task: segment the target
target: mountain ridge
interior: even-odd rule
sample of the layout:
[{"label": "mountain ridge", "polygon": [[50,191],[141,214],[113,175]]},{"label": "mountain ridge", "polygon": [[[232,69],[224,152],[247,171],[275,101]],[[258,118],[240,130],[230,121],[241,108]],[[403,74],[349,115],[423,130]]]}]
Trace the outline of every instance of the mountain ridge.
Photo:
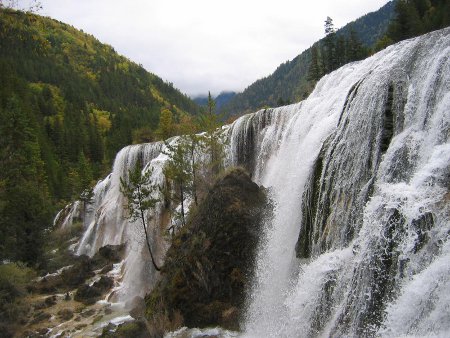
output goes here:
[{"label": "mountain ridge", "polygon": [[[259,109],[268,106],[277,106],[279,102],[295,102],[304,99],[312,90],[315,84],[307,79],[309,66],[311,61],[311,49],[318,44],[323,43],[325,38],[322,38],[293,59],[279,65],[273,73],[256,81],[248,86],[243,92],[239,93],[223,107],[221,111],[230,115],[242,115]],[[388,22],[392,19],[394,13],[395,1],[390,1],[376,11],[367,14],[353,21],[336,31],[336,36],[348,34],[352,28],[356,30],[357,35],[366,46],[370,46],[386,32]],[[380,23],[373,30],[373,21]],[[371,26],[367,26],[365,22],[371,22]],[[385,25],[384,31],[379,27]],[[362,26],[364,30],[357,31]]]}]

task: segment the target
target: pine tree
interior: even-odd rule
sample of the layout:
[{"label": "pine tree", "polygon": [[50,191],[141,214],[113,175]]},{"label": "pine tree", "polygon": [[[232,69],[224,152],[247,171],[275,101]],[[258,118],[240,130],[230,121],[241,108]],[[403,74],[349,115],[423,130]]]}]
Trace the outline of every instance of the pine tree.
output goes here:
[{"label": "pine tree", "polygon": [[190,160],[191,180],[192,178],[191,190],[195,205],[198,205],[198,196],[199,174],[200,165],[199,160],[200,157],[198,153],[201,149],[201,144],[202,136],[196,134],[199,130],[199,125],[195,122],[193,117],[188,115],[183,115],[181,118],[179,132],[180,135],[185,135],[187,151],[189,155]]},{"label": "pine tree", "polygon": [[6,258],[23,261],[30,264],[36,264],[42,255],[43,232],[51,223],[51,210],[43,162],[40,156],[40,150],[33,124],[27,113],[26,107],[22,106],[19,99],[13,96],[9,99],[5,108],[0,108],[0,157],[0,258]]},{"label": "pine tree", "polygon": [[181,207],[180,218],[183,227],[186,223],[185,206],[185,200],[191,190],[193,180],[193,176],[192,174],[194,171],[191,166],[192,161],[190,157],[191,153],[190,149],[191,145],[187,136],[180,136],[175,142],[174,144],[165,143],[166,147],[165,155],[166,153],[169,157],[169,158],[164,168],[164,176],[173,183],[173,194],[171,194],[170,198],[174,204],[179,203]]},{"label": "pine tree", "polygon": [[311,62],[309,66],[308,75],[308,80],[311,81],[317,81],[321,78],[323,74],[322,71],[322,67],[320,61],[319,53],[317,45],[314,45],[311,49]]},{"label": "pine tree", "polygon": [[160,271],[160,267],[156,263],[150,244],[150,239],[147,219],[145,216],[145,212],[150,209],[154,208],[158,200],[154,198],[155,193],[159,188],[151,182],[152,169],[146,170],[144,174],[141,171],[142,164],[139,160],[134,167],[128,171],[128,180],[121,177],[120,180],[120,189],[122,193],[126,198],[127,202],[125,206],[128,213],[128,218],[134,222],[138,220],[140,221],[145,234],[145,240],[148,251],[150,255],[153,266],[158,271]]},{"label": "pine tree", "polygon": [[156,132],[158,136],[161,140],[166,140],[174,135],[174,126],[173,115],[171,111],[166,108],[161,111],[159,124],[158,128]]},{"label": "pine tree", "polygon": [[325,32],[326,36],[324,40],[324,49],[323,53],[324,55],[323,59],[324,69],[325,73],[329,73],[337,68],[336,51],[336,35],[334,27],[333,21],[329,16],[325,21]]},{"label": "pine tree", "polygon": [[209,92],[208,97],[207,113],[200,116],[200,124],[205,133],[202,138],[201,143],[205,151],[209,156],[209,160],[207,164],[207,168],[209,172],[209,177],[207,177],[207,181],[212,182],[223,169],[223,162],[225,157],[224,148],[224,142],[225,144],[224,136],[220,127],[221,125],[219,117],[215,112],[215,102],[212,98]]},{"label": "pine tree", "polygon": [[93,175],[91,166],[83,151],[81,151],[79,155],[77,168],[78,178],[79,176],[79,181],[77,185],[77,193],[80,193],[85,190],[90,188],[92,184],[93,179]]}]

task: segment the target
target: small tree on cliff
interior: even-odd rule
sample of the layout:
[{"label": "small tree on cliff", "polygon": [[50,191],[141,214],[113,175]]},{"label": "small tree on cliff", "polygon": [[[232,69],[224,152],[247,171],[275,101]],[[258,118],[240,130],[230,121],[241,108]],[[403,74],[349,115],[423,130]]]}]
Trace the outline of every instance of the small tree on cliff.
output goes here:
[{"label": "small tree on cliff", "polygon": [[186,136],[180,136],[175,144],[170,144],[166,141],[166,149],[165,154],[169,156],[169,158],[164,169],[165,177],[171,181],[174,185],[173,193],[171,197],[172,200],[180,203],[181,209],[181,222],[183,226],[186,224],[185,215],[185,200],[192,187],[192,180],[193,180],[190,155],[190,150],[191,144]]},{"label": "small tree on cliff", "polygon": [[225,145],[224,135],[221,128],[220,117],[215,112],[215,102],[212,98],[209,92],[208,98],[207,113],[200,115],[200,128],[205,131],[202,137],[201,141],[204,150],[209,156],[208,164],[206,163],[207,170],[209,171],[209,176],[207,180],[211,184],[223,169],[223,164],[225,157],[224,145]]},{"label": "small tree on cliff", "polygon": [[156,263],[151,249],[148,226],[145,216],[145,211],[155,207],[158,200],[152,197],[153,193],[159,188],[151,182],[152,169],[148,169],[143,174],[140,169],[142,166],[139,160],[133,169],[128,170],[128,181],[121,177],[120,180],[121,185],[120,190],[127,200],[125,207],[128,212],[128,218],[133,221],[140,220],[142,226],[145,234],[145,241],[154,267],[158,272],[160,269]]}]

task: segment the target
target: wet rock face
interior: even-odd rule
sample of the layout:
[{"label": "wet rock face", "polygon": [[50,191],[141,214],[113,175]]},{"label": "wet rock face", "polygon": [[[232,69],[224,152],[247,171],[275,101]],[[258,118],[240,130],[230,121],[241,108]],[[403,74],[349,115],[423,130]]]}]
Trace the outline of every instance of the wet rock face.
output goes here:
[{"label": "wet rock face", "polygon": [[151,320],[166,310],[169,314],[169,320],[180,316],[188,327],[203,327],[211,325],[220,325],[232,329],[238,329],[239,312],[244,302],[244,292],[249,282],[261,227],[261,223],[266,211],[270,209],[264,191],[241,169],[234,169],[220,179],[209,192],[197,209],[192,211],[189,223],[174,236],[172,245],[167,254],[165,263],[162,269],[162,280],[147,298],[147,315]]},{"label": "wet rock face", "polygon": [[30,285],[30,291],[42,293],[54,293],[58,291],[69,291],[82,285],[86,280],[95,276],[95,270],[101,270],[99,274],[105,274],[113,268],[113,263],[120,262],[123,257],[125,245],[107,245],[103,247],[91,258],[85,255],[82,255],[76,258],[76,263],[63,271],[59,274],[46,277],[34,285]]},{"label": "wet rock face", "polygon": [[91,286],[85,284],[79,287],[75,295],[74,300],[79,301],[87,305],[93,304],[101,298],[108,291],[113,287],[114,283],[113,278],[105,276],[101,276],[100,280],[96,282]]},{"label": "wet rock face", "polygon": [[125,247],[124,243],[121,245],[108,245],[101,247],[97,253],[96,253],[92,259],[95,269],[99,269],[104,268],[109,266],[113,263],[119,263],[123,258]]}]

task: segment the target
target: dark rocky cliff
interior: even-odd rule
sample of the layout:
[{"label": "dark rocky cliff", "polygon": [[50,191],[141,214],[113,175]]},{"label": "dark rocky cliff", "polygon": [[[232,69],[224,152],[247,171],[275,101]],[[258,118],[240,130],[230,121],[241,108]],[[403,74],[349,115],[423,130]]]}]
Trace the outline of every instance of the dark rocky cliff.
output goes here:
[{"label": "dark rocky cliff", "polygon": [[196,210],[194,210],[187,225],[175,235],[162,269],[162,279],[156,287],[146,299],[147,305],[147,317],[153,326],[162,320],[173,327],[181,324],[191,327],[202,327],[216,325],[232,329],[239,329],[239,316],[245,301],[244,292],[249,283],[263,216],[269,210],[266,195],[263,189],[253,182],[243,169],[234,169],[219,179]]}]

